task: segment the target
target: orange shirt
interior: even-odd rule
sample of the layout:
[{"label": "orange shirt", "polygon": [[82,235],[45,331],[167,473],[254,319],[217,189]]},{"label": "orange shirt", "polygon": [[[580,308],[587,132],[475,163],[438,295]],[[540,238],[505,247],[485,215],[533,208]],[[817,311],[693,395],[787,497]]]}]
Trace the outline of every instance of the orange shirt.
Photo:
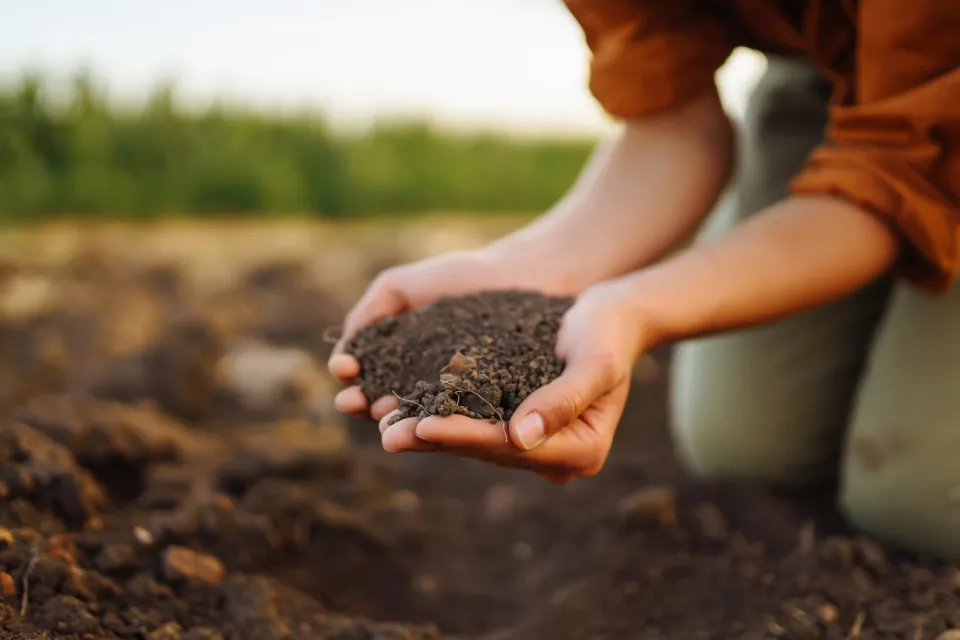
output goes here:
[{"label": "orange shirt", "polygon": [[898,272],[927,290],[942,292],[950,288],[960,270],[960,0],[564,0],[583,30],[592,53],[590,89],[607,112],[618,118],[631,118],[670,108],[714,86],[714,74],[736,46],[784,55],[804,55],[818,65],[835,86],[826,138],[791,184],[793,194],[830,194],[850,200],[887,221],[900,235],[904,246]]}]

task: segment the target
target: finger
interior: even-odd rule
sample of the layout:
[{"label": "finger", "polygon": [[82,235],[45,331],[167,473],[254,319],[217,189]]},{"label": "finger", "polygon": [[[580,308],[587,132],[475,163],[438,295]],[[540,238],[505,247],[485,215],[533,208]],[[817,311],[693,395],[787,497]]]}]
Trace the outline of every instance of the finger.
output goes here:
[{"label": "finger", "polygon": [[399,402],[395,396],[385,396],[374,401],[370,408],[370,413],[373,418],[378,421],[398,408]]},{"label": "finger", "polygon": [[360,364],[353,356],[342,353],[335,353],[330,358],[328,362],[328,368],[331,374],[342,382],[347,384],[356,378],[360,372]]},{"label": "finger", "polygon": [[419,451],[434,451],[438,449],[437,445],[425,442],[416,437],[418,418],[408,418],[399,421],[387,427],[382,433],[382,446],[385,451],[390,452]]},{"label": "finger", "polygon": [[391,421],[398,412],[399,411],[394,410],[381,417],[379,420],[379,430],[382,435],[391,425]]},{"label": "finger", "polygon": [[526,451],[517,448],[504,434],[502,425],[457,415],[446,417],[433,416],[420,420],[415,432],[419,439],[441,446],[444,450],[461,449],[471,457],[493,462],[509,462],[510,466],[518,466],[538,469],[549,467],[575,467],[585,452],[589,451],[593,436],[586,424],[574,422],[569,430],[536,450]]},{"label": "finger", "polygon": [[432,417],[424,418],[417,426],[417,437],[422,440],[440,445],[444,447],[485,449],[490,452],[500,452],[514,450],[513,445],[508,442],[504,430],[503,424],[469,418],[461,415],[454,415],[446,417]]},{"label": "finger", "polygon": [[335,407],[339,412],[347,414],[366,414],[368,410],[368,403],[366,397],[358,386],[353,386],[342,390],[335,396],[334,403]]},{"label": "finger", "polygon": [[615,353],[602,353],[577,358],[570,361],[562,375],[551,383],[535,391],[522,403],[511,419],[509,431],[511,439],[516,446],[527,451],[534,450],[567,425],[571,424],[595,401],[619,385],[622,381],[615,365]]}]

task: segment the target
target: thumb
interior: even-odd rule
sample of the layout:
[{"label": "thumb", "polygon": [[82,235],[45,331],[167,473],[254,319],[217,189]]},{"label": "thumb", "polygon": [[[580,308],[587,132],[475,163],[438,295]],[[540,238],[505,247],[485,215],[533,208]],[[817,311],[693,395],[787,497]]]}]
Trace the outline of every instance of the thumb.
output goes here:
[{"label": "thumb", "polygon": [[579,358],[569,362],[563,374],[554,381],[531,394],[519,407],[512,418],[509,431],[512,441],[517,447],[528,451],[537,447],[557,432],[573,422],[593,403],[620,383],[615,354],[608,352]]},{"label": "thumb", "polygon": [[361,328],[383,317],[398,315],[407,308],[406,296],[394,285],[394,277],[385,272],[376,278],[371,284],[360,299],[348,313],[345,319],[341,338],[333,349],[333,354],[340,354],[344,352],[344,347],[348,340]]}]

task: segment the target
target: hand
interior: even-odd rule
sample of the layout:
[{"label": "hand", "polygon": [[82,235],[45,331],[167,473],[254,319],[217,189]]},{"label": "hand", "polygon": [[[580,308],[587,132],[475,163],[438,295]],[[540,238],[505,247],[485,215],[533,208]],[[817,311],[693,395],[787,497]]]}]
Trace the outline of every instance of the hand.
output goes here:
[{"label": "hand", "polygon": [[407,418],[387,427],[390,414],[380,421],[383,447],[388,451],[438,451],[486,461],[504,466],[530,469],[555,482],[564,483],[574,478],[596,475],[604,465],[627,398],[633,365],[638,355],[649,346],[642,320],[630,309],[627,296],[617,281],[595,287],[582,294],[563,318],[556,350],[566,364],[563,374],[553,382],[531,394],[520,406],[512,417],[508,429],[510,442],[505,442],[502,426],[461,416],[418,418]]},{"label": "hand", "polygon": [[484,290],[523,288],[539,290],[545,293],[560,293],[561,280],[544,263],[532,268],[519,266],[524,257],[517,251],[506,251],[492,247],[485,250],[454,252],[386,270],[376,278],[346,317],[342,338],[336,346],[328,364],[330,372],[348,387],[336,395],[335,406],[339,411],[363,418],[370,417],[379,420],[397,407],[397,399],[392,396],[377,399],[370,404],[358,386],[353,386],[361,368],[356,359],[343,352],[343,345],[358,329],[382,317],[391,316],[426,305],[445,295],[458,295]]}]

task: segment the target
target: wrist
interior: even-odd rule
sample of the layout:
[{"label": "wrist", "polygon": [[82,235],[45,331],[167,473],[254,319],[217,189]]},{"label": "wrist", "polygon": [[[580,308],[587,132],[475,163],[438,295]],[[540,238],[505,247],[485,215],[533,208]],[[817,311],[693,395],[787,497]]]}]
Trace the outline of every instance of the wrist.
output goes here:
[{"label": "wrist", "polygon": [[620,328],[618,332],[618,350],[629,355],[630,361],[635,363],[641,356],[656,347],[664,341],[663,328],[654,312],[654,308],[643,303],[642,297],[638,292],[633,276],[626,276],[592,286],[579,297],[577,302],[603,308],[603,315],[620,320]]},{"label": "wrist", "polygon": [[824,197],[792,197],[775,204],[721,237],[693,245],[668,259],[624,277],[624,300],[632,315],[642,319],[647,347],[755,326],[834,301],[869,284],[888,269],[897,254],[897,237],[876,217],[842,200]]},{"label": "wrist", "polygon": [[492,243],[482,250],[486,259],[505,266],[504,270],[512,285],[520,288],[533,289],[549,295],[572,296],[580,293],[590,285],[581,261],[583,253],[574,250],[557,232],[528,227]]}]

